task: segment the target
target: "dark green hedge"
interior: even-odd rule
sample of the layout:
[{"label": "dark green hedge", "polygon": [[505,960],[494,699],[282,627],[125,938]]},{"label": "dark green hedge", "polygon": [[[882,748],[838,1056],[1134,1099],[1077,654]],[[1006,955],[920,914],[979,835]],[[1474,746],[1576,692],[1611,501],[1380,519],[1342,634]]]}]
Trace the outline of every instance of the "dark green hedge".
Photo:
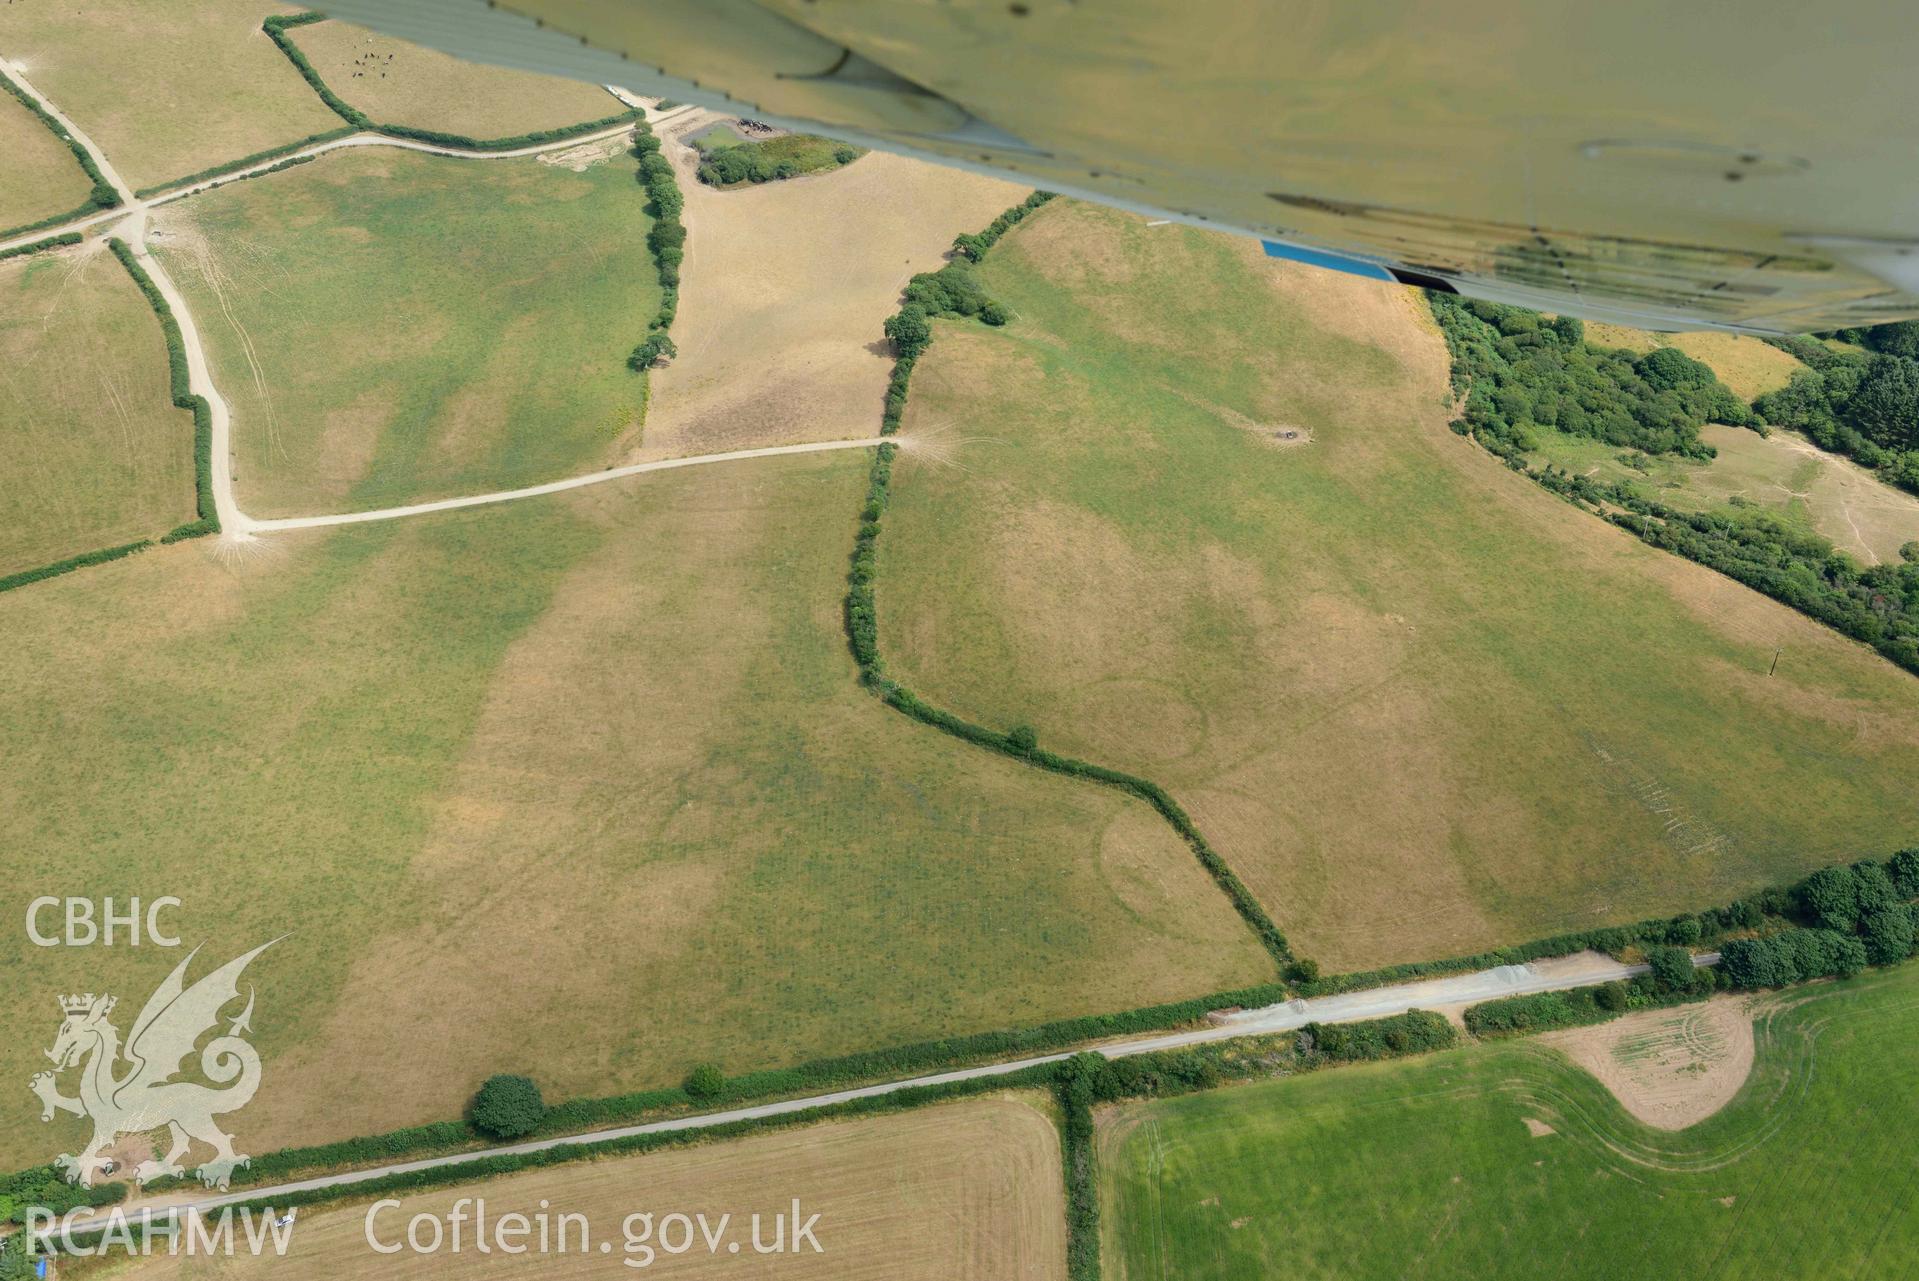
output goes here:
[{"label": "dark green hedge", "polygon": [[[151,187],[137,189],[135,194],[142,199],[207,180],[281,156],[288,156],[305,148],[351,136],[360,131],[350,126],[314,134],[298,141],[257,152],[238,160],[227,162]],[[263,170],[261,174],[275,172],[301,161],[295,160]]]},{"label": "dark green hedge", "polygon": [[192,412],[195,425],[195,456],[197,521],[178,527],[163,538],[163,543],[220,532],[212,485],[211,412],[206,400],[191,390],[186,353],[180,327],[155,283],[140,265],[129,246],[117,237],[109,239],[109,247],[131,276],[160,320],[167,348],[171,394],[175,406]]},{"label": "dark green hedge", "polygon": [[[876,546],[888,500],[895,446],[888,442],[876,451],[853,551],[843,615],[850,646],[864,682],[890,706],[923,723],[974,744],[1052,772],[1117,787],[1147,802],[1174,828],[1282,968],[1294,960],[1282,932],[1170,794],[1150,780],[1039,748],[1030,728],[990,729],[933,706],[886,677],[878,646],[875,594]],[[938,315],[974,315],[989,323],[1004,323],[1005,313],[985,295],[964,264],[956,261],[936,272],[916,274],[907,287],[901,310],[887,322],[886,331],[897,352],[882,419],[882,435],[896,433],[904,408],[912,370],[932,337],[928,317]],[[965,256],[977,262],[1006,230],[1051,198],[1051,193],[1038,192],[1003,214],[985,231],[965,240],[974,248]]]},{"label": "dark green hedge", "polygon": [[0,250],[0,260],[30,255],[52,249],[80,243],[84,237],[79,232],[70,232],[6,249]]},{"label": "dark green hedge", "polygon": [[51,564],[0,577],[0,593],[32,583],[59,576],[86,567],[119,559],[139,551],[151,545],[151,540],[144,539],[131,543],[87,553]]},{"label": "dark green hedge", "polygon": [[649,325],[649,337],[635,348],[628,364],[640,371],[649,367],[658,356],[675,354],[670,339],[665,336],[676,318],[681,266],[687,233],[680,219],[684,200],[671,165],[661,153],[661,143],[642,117],[636,122],[633,151],[639,162],[637,178],[648,194],[648,214],[655,220],[648,234],[648,245],[655,258],[661,289],[660,308]]},{"label": "dark green hedge", "polygon": [[324,13],[309,12],[266,18],[262,28],[329,108],[355,128],[442,146],[484,151],[507,150],[569,139],[643,118],[643,113],[630,109],[598,120],[502,138],[477,139],[467,136],[375,121],[332,90],[287,32],[291,29],[327,20]]},{"label": "dark green hedge", "polygon": [[[669,1116],[826,1092],[836,1089],[1021,1057],[1037,1057],[1100,1039],[1199,1025],[1214,1010],[1268,1006],[1286,998],[1286,987],[1274,984],[1216,993],[1185,1001],[864,1052],[745,1074],[729,1079],[718,1095],[696,1103],[679,1085],[602,1098],[576,1099],[550,1107],[536,1133],[559,1135],[645,1122]],[[235,1185],[257,1184],[322,1170],[438,1154],[476,1145],[479,1138],[464,1122],[448,1121],[328,1144],[266,1153],[234,1174]]]},{"label": "dark green hedge", "polygon": [[114,208],[120,204],[120,198],[85,148],[31,96],[16,83],[4,70],[0,70],[0,85],[68,147],[93,185],[88,201],[73,210],[18,227],[0,231],[0,239],[7,239],[84,216],[93,210]]}]

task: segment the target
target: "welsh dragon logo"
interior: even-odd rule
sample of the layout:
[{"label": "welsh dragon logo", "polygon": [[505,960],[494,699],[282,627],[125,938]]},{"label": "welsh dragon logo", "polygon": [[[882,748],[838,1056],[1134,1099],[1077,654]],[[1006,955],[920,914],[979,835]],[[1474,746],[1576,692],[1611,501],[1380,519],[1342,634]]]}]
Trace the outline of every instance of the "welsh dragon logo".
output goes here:
[{"label": "welsh dragon logo", "polygon": [[[133,1175],[140,1184],[184,1172],[180,1163],[195,1139],[214,1148],[214,1158],[197,1167],[197,1176],[205,1185],[225,1190],[235,1169],[249,1162],[213,1119],[243,1107],[256,1093],[262,1072],[258,1053],[242,1034],[249,1031],[254,999],[249,986],[245,1008],[198,1053],[201,1073],[220,1088],[177,1078],[203,1035],[218,1026],[222,1009],[239,998],[238,979],[248,964],[273,943],[269,941],[186,986],[185,974],[198,949],[188,955],[147,999],[122,1045],[118,1029],[108,1020],[117,1002],[113,995],[72,995],[59,998],[64,1020],[47,1056],[56,1066],[33,1076],[28,1086],[43,1102],[43,1123],[63,1111],[92,1120],[93,1137],[78,1155],[62,1154],[55,1163],[71,1182],[90,1187],[106,1162],[103,1152],[119,1135],[167,1128],[170,1146],[163,1158],[140,1162]],[[77,1098],[60,1094],[56,1076],[76,1067],[80,1070]]]}]

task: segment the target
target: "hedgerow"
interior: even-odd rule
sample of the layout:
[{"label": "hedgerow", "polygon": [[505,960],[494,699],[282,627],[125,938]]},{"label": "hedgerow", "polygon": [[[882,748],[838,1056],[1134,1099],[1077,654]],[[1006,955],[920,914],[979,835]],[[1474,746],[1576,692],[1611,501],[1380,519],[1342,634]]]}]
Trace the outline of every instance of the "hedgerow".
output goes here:
[{"label": "hedgerow", "polygon": [[71,232],[0,250],[0,261],[30,255],[52,249],[80,243],[84,237],[79,232]]},{"label": "hedgerow", "polygon": [[50,131],[65,144],[93,184],[87,202],[70,211],[0,232],[0,238],[9,238],[81,217],[92,211],[117,207],[120,203],[119,195],[105,177],[85,147],[29,94],[4,71],[0,68],[0,85],[29,111]]},{"label": "hedgerow", "polygon": [[130,543],[86,553],[54,563],[0,577],[0,593],[74,571],[79,569],[120,559],[151,546],[151,540],[143,539]]},{"label": "hedgerow", "polygon": [[195,425],[194,446],[197,520],[177,527],[160,540],[166,543],[220,532],[212,484],[212,430],[210,405],[191,389],[187,357],[180,327],[158,288],[125,242],[116,237],[108,239],[109,247],[135,281],[161,323],[167,349],[172,404],[192,413]]},{"label": "hedgerow", "polygon": [[[1800,925],[1824,924],[1809,900],[1831,903],[1831,893],[1807,888],[1828,884],[1837,872],[1876,887],[1881,876],[1896,894],[1898,903],[1919,898],[1919,846],[1894,852],[1883,864],[1872,860],[1822,870],[1794,884],[1770,887],[1725,905],[1679,915],[1553,936],[1476,954],[1331,976],[1295,985],[1298,994],[1310,998],[1411,980],[1480,970],[1590,949],[1618,956],[1635,949],[1648,951],[1665,945],[1707,950],[1730,938]],[[1885,906],[1876,898],[1870,899],[1873,909]],[[1896,930],[1896,923],[1881,923]]]},{"label": "hedgerow", "polygon": [[74,1208],[107,1206],[123,1201],[130,1190],[124,1181],[112,1181],[87,1188],[70,1184],[55,1166],[48,1164],[17,1172],[0,1179],[0,1223],[23,1223],[28,1208],[45,1208],[57,1215]]},{"label": "hedgerow", "polygon": [[[894,709],[956,737],[1050,771],[1119,788],[1147,802],[1176,830],[1282,969],[1295,963],[1287,939],[1171,795],[1151,780],[1055,753],[1040,747],[1030,726],[995,731],[933,706],[886,676],[878,645],[875,597],[876,547],[888,499],[895,447],[890,441],[876,450],[851,560],[844,617],[849,642],[864,683]],[[932,340],[931,317],[974,316],[989,324],[1005,324],[1006,310],[986,296],[967,262],[954,261],[934,272],[916,274],[908,284],[900,310],[885,322],[884,333],[894,345],[897,358],[887,393],[880,434],[891,435],[898,431],[912,370]],[[1049,193],[1035,193],[971,240],[980,256],[1011,226],[1051,197]]]},{"label": "hedgerow", "polygon": [[[225,162],[151,187],[136,189],[135,195],[143,199],[182,187],[186,187],[264,162],[278,156],[288,156],[305,148],[351,136],[360,131],[350,126],[314,134],[303,139],[257,152],[237,160]],[[276,172],[313,157],[296,159],[262,170],[261,174]]]},{"label": "hedgerow", "polygon": [[671,164],[661,153],[661,144],[643,118],[636,123],[633,151],[639,162],[637,178],[648,194],[648,213],[654,221],[647,240],[655,261],[661,287],[660,307],[649,327],[649,334],[630,354],[628,364],[638,372],[651,367],[660,357],[673,357],[677,351],[667,333],[677,315],[678,289],[687,231],[679,218],[685,204]]},{"label": "hedgerow", "polygon": [[298,14],[269,16],[262,25],[265,32],[331,110],[356,129],[373,131],[392,136],[438,145],[474,150],[507,150],[580,136],[643,118],[643,114],[633,108],[598,120],[495,139],[477,139],[464,135],[377,122],[334,92],[287,32],[291,29],[327,20],[325,14],[311,11]]},{"label": "hedgerow", "polygon": [[[718,1093],[697,1100],[683,1085],[599,1098],[577,1099],[549,1106],[535,1133],[556,1136],[689,1114],[698,1107],[729,1107],[809,1095],[845,1087],[1023,1057],[1038,1057],[1074,1046],[1123,1035],[1170,1030],[1197,1025],[1216,1010],[1265,1006],[1286,998],[1284,985],[1269,984],[1115,1013],[1088,1016],[847,1055],[727,1078]],[[330,1168],[385,1163],[398,1159],[447,1153],[478,1144],[479,1138],[465,1121],[447,1121],[317,1146],[285,1149],[254,1157],[251,1165],[233,1173],[235,1185],[256,1184]]]}]

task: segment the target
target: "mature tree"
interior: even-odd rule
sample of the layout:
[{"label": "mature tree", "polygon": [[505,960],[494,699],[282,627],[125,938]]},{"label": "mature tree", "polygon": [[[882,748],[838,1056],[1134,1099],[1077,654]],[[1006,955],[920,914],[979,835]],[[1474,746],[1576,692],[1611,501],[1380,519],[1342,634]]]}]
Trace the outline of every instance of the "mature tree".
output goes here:
[{"label": "mature tree", "polygon": [[1896,852],[1888,862],[1887,867],[1896,889],[1904,899],[1919,898],[1919,847],[1909,847]]},{"label": "mature tree", "polygon": [[717,1097],[725,1089],[726,1079],[720,1068],[712,1064],[701,1064],[692,1069],[683,1083],[684,1091],[695,1100],[704,1101]]},{"label": "mature tree", "polygon": [[1868,914],[1862,924],[1863,941],[1868,961],[1874,965],[1889,965],[1904,960],[1913,953],[1915,941],[1915,922],[1913,908],[1906,904],[1896,904]]},{"label": "mature tree", "polygon": [[1901,450],[1919,447],[1919,363],[1899,357],[1882,355],[1872,358],[1856,391],[1846,405],[1845,415],[1856,428],[1878,444]]},{"label": "mature tree", "polygon": [[1850,867],[1833,867],[1820,870],[1806,879],[1799,888],[1799,895],[1803,908],[1817,925],[1832,930],[1849,931],[1853,929],[1859,912],[1857,877]]},{"label": "mature tree", "polygon": [[906,303],[899,311],[884,322],[883,329],[886,337],[891,340],[898,355],[902,357],[917,357],[931,343],[932,331],[926,311],[918,303]]},{"label": "mature tree", "polygon": [[1661,989],[1668,992],[1688,991],[1693,984],[1694,964],[1690,951],[1682,946],[1662,946],[1653,948],[1649,954],[1652,976]]},{"label": "mature tree", "polygon": [[1673,347],[1661,347],[1639,358],[1636,363],[1637,373],[1650,385],[1660,391],[1686,386],[1709,386],[1717,380],[1711,368]]},{"label": "mature tree", "polygon": [[501,1074],[487,1078],[473,1100],[469,1115],[473,1126],[488,1136],[504,1139],[518,1138],[532,1131],[544,1117],[545,1107],[537,1085],[525,1076]]},{"label": "mature tree", "polygon": [[1899,894],[1886,869],[1876,861],[1866,860],[1853,865],[1856,882],[1857,913],[1862,917],[1891,906],[1905,897]]}]

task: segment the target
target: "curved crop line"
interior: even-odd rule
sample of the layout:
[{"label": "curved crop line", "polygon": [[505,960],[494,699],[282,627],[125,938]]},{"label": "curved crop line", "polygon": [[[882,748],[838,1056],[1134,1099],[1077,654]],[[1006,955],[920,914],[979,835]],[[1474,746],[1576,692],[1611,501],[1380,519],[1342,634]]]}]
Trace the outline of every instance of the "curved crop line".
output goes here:
[{"label": "curved crop line", "polygon": [[[1040,748],[1028,730],[996,731],[934,706],[886,676],[878,651],[874,577],[880,521],[889,500],[892,465],[898,446],[889,441],[877,449],[854,549],[844,613],[849,645],[860,668],[862,682],[890,707],[953,736],[1050,772],[1098,782],[1129,793],[1150,805],[1185,842],[1283,972],[1296,960],[1282,931],[1183,809],[1165,789],[1149,779]],[[1038,191],[1026,202],[1007,211],[982,233],[957,238],[959,255],[978,263],[1005,232],[1052,196]],[[897,433],[913,368],[924,346],[899,351],[888,391],[881,436]]]}]

